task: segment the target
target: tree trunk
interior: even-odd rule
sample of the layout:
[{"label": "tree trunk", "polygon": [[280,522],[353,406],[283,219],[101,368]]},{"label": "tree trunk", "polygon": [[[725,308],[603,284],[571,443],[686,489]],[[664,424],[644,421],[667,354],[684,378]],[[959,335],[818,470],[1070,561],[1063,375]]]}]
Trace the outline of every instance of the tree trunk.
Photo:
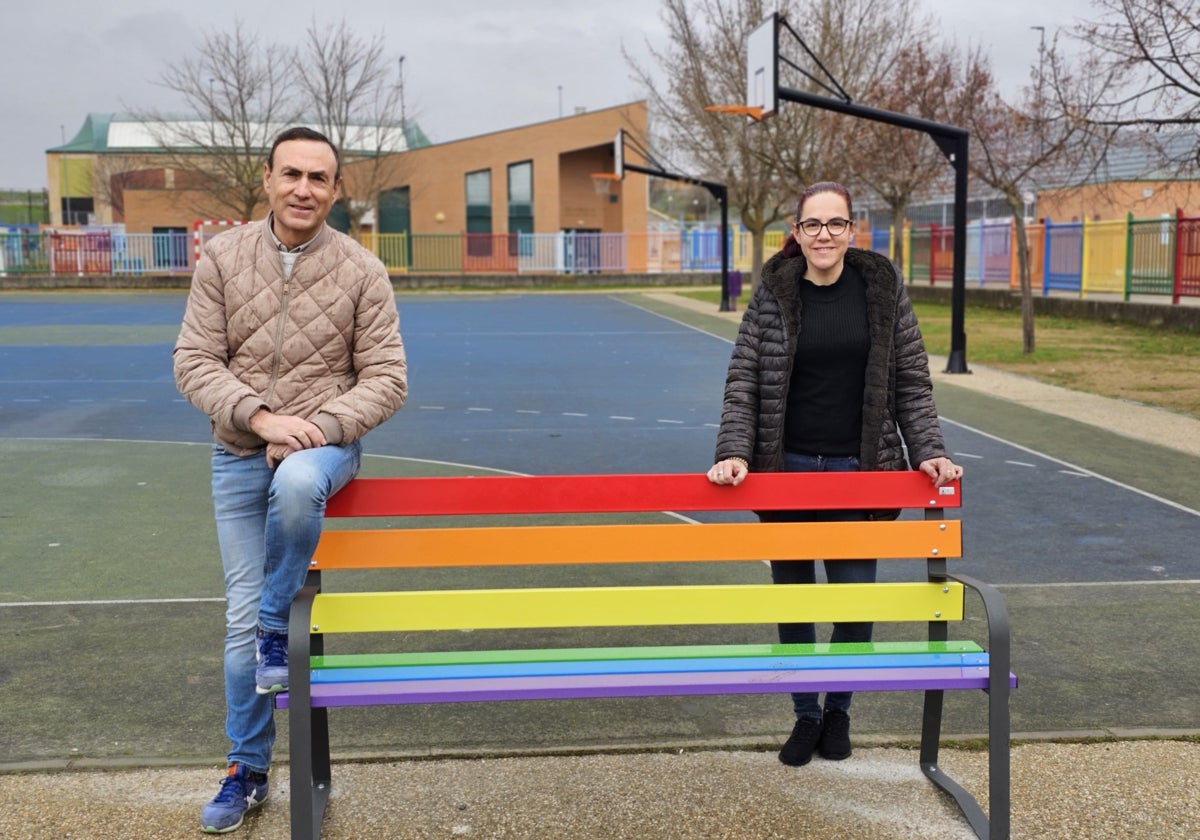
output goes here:
[{"label": "tree trunk", "polygon": [[764,242],[765,228],[754,229],[748,228],[752,238],[751,247],[751,275],[750,296],[756,290],[760,282],[764,259]]},{"label": "tree trunk", "polygon": [[1015,223],[1021,294],[1023,353],[1030,356],[1035,351],[1035,338],[1034,319],[1028,239],[1022,211],[1014,206],[1013,211]]}]

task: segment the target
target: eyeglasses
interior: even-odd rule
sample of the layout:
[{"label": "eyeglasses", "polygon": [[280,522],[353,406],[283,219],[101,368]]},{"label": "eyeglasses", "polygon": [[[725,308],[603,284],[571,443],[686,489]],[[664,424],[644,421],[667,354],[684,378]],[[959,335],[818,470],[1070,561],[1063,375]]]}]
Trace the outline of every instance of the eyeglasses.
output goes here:
[{"label": "eyeglasses", "polygon": [[793,225],[799,229],[806,235],[810,237],[817,237],[823,228],[827,229],[830,236],[835,237],[844,233],[851,224],[851,221],[840,217],[836,217],[824,222],[812,218],[801,221],[794,221]]}]

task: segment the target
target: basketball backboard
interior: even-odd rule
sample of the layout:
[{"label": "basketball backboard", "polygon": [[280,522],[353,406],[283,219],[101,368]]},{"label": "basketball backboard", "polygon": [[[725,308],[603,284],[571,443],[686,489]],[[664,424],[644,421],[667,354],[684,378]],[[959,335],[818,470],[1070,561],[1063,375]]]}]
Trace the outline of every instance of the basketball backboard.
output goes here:
[{"label": "basketball backboard", "polygon": [[778,14],[772,14],[753,30],[747,39],[747,52],[746,107],[759,109],[759,118],[772,115],[777,109],[778,25]]},{"label": "basketball backboard", "polygon": [[614,184],[623,180],[625,174],[624,157],[625,133],[623,129],[618,129],[613,142],[613,168],[611,172],[595,172],[591,175],[597,194],[606,195],[610,194]]}]

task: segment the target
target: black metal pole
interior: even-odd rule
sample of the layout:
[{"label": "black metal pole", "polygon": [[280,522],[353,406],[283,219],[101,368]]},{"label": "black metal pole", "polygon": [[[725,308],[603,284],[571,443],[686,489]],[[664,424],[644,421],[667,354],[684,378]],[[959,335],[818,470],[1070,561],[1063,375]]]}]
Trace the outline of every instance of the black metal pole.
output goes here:
[{"label": "black metal pole", "polygon": [[729,243],[727,186],[701,179],[628,163],[623,164],[625,170],[704,187],[721,205],[721,302],[719,311],[733,311],[729,285]]},{"label": "black metal pole", "polygon": [[720,204],[721,212],[721,300],[719,311],[725,312],[734,311],[731,295],[729,270],[730,266],[729,253],[729,237],[727,188],[723,186],[716,188],[710,185],[708,188]]},{"label": "black metal pole", "polygon": [[951,159],[955,168],[954,235],[951,313],[951,346],[945,373],[970,373],[966,359],[966,336],[964,326],[965,300],[966,229],[969,135],[964,134],[956,139],[954,153]]}]

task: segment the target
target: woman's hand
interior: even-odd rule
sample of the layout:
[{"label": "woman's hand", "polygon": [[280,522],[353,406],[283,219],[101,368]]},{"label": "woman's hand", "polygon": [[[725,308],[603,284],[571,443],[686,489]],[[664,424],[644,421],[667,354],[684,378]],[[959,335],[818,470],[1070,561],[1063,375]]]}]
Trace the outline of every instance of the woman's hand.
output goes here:
[{"label": "woman's hand", "polygon": [[707,471],[707,477],[713,484],[721,484],[738,485],[745,479],[749,472],[747,463],[739,458],[731,458],[717,462]]},{"label": "woman's hand", "polygon": [[963,468],[953,463],[949,458],[941,457],[924,461],[919,465],[919,469],[931,477],[935,487],[940,487],[954,480],[961,478],[963,474]]}]

